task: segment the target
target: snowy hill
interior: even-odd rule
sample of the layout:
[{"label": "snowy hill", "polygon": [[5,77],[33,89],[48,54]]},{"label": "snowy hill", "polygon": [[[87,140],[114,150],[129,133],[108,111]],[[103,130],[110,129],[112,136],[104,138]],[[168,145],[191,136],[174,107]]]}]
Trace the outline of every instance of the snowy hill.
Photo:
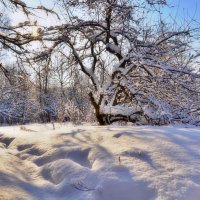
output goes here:
[{"label": "snowy hill", "polygon": [[108,126],[107,127],[62,125],[56,124],[54,131],[51,124],[45,125],[34,124],[25,126],[0,127],[0,200],[14,200],[18,199],[23,200],[112,200],[200,200],[200,128],[162,127],[134,127],[130,126],[126,127]]}]

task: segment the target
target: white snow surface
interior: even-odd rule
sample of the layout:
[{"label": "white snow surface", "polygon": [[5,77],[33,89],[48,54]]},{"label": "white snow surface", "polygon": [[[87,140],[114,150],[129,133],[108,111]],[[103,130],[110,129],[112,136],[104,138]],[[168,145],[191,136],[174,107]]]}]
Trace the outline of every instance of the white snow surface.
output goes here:
[{"label": "white snow surface", "polygon": [[55,131],[51,124],[43,125],[34,124],[24,126],[0,127],[0,199],[3,200],[200,200],[200,128],[166,127],[136,126],[108,126],[102,127],[85,125],[79,126],[75,126],[68,124],[55,124]]}]

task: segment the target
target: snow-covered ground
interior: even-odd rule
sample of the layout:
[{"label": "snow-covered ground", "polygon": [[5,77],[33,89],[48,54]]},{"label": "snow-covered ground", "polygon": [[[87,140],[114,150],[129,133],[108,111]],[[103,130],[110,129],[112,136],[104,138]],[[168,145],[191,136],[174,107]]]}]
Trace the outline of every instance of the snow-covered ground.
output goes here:
[{"label": "snow-covered ground", "polygon": [[71,200],[177,200],[200,200],[200,128],[162,127],[135,127],[129,126],[125,127],[109,126],[105,127],[93,126],[84,126],[62,125],[56,124],[54,131],[51,124],[45,125],[32,124],[23,127],[18,126],[8,127],[0,127],[0,199],[3,200]]}]

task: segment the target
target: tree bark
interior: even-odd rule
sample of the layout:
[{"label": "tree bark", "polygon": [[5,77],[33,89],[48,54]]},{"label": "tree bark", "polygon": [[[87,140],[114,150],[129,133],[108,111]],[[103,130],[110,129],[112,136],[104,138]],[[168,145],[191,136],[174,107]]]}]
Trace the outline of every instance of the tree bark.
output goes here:
[{"label": "tree bark", "polygon": [[[106,125],[106,123],[102,114],[100,114],[100,106],[101,100],[97,103],[96,102],[92,93],[91,91],[89,94],[90,100],[95,110],[95,115],[97,120],[100,126],[101,125]],[[103,98],[99,98],[101,99]]]}]

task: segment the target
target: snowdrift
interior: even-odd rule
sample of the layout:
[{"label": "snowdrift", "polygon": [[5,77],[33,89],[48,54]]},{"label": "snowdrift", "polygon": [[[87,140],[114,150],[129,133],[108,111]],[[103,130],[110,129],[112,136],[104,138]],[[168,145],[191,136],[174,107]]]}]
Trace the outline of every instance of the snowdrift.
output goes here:
[{"label": "snowdrift", "polygon": [[129,126],[125,127],[109,126],[105,127],[91,126],[77,126],[56,124],[54,131],[51,124],[45,125],[34,124],[22,127],[18,126],[0,128],[0,200],[14,200],[18,199],[23,200],[176,200],[200,200],[200,128],[167,127],[135,127]]}]

